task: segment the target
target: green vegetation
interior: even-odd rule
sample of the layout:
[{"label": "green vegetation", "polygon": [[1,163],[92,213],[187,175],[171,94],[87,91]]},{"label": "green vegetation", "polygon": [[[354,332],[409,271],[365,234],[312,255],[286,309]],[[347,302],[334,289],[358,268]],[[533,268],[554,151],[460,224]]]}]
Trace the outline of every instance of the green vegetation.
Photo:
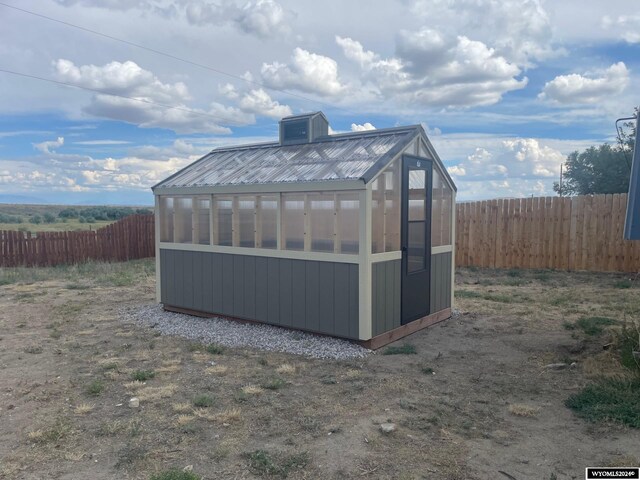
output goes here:
[{"label": "green vegetation", "polygon": [[206,408],[210,407],[214,405],[214,399],[210,396],[205,394],[201,394],[201,395],[196,396],[193,401],[193,405],[196,407],[202,408]]},{"label": "green vegetation", "polygon": [[262,383],[261,386],[262,388],[270,390],[278,390],[284,386],[285,386],[286,382],[283,380],[279,378],[274,378]]},{"label": "green vegetation", "polygon": [[63,231],[82,230],[99,228],[132,214],[152,214],[151,208],[97,206],[85,207],[70,207],[55,205],[28,205],[0,204],[0,230],[15,230],[18,225],[20,231]]},{"label": "green vegetation", "polygon": [[640,379],[628,380],[607,379],[586,387],[579,393],[572,395],[566,400],[565,405],[576,413],[580,417],[592,422],[603,421],[609,421],[623,424],[633,428],[640,428]]},{"label": "green vegetation", "polygon": [[104,389],[104,384],[102,381],[98,380],[93,380],[86,388],[86,392],[90,395],[95,396],[99,396],[102,392]]},{"label": "green vegetation", "polygon": [[613,319],[605,317],[582,317],[573,324],[566,322],[563,325],[565,329],[572,330],[578,329],[582,331],[587,335],[592,336],[596,336],[601,334],[606,326],[614,325],[619,322]]},{"label": "green vegetation", "polygon": [[219,355],[223,354],[224,350],[222,347],[215,344],[210,344],[205,347],[205,350],[209,353],[213,355]]},{"label": "green vegetation", "polygon": [[634,356],[634,352],[640,352],[640,332],[635,328],[624,325],[618,335],[617,343],[617,347],[622,365],[631,370],[640,373],[640,360]]},{"label": "green vegetation", "polygon": [[276,476],[282,478],[286,478],[291,471],[295,469],[304,469],[309,463],[310,459],[307,452],[284,456],[279,458],[264,450],[257,450],[246,455],[249,460],[251,471],[258,476]]},{"label": "green vegetation", "polygon": [[134,284],[137,280],[145,276],[153,276],[155,271],[155,258],[122,262],[107,263],[97,262],[89,262],[73,265],[61,265],[53,267],[47,267],[29,268],[25,267],[5,268],[0,268],[0,285],[17,284],[30,284],[42,281],[65,281],[73,284],[84,285],[92,281],[99,285],[112,286],[126,286]]},{"label": "green vegetation", "polygon": [[138,370],[134,372],[133,372],[131,376],[132,379],[134,380],[143,382],[154,378],[156,374],[153,370]]},{"label": "green vegetation", "polygon": [[613,286],[615,287],[613,288],[626,289],[631,288],[633,284],[632,285],[632,281],[628,279],[623,279],[625,280],[620,280],[615,282]]},{"label": "green vegetation", "polygon": [[150,477],[150,480],[201,480],[202,477],[191,472],[185,471],[178,469],[171,469],[160,473],[154,474]]},{"label": "green vegetation", "polygon": [[389,347],[384,350],[383,355],[409,354],[416,354],[417,352],[415,346],[410,344],[405,344],[401,346],[395,346]]}]

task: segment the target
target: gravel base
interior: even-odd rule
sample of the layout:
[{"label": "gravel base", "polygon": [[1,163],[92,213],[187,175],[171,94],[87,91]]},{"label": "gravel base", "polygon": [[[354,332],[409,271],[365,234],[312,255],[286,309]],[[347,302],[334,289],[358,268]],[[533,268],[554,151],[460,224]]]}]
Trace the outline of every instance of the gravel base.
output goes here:
[{"label": "gravel base", "polygon": [[344,340],[260,324],[235,322],[219,318],[205,318],[165,311],[160,304],[124,308],[121,313],[122,320],[146,327],[152,328],[164,335],[176,335],[206,344],[214,343],[229,347],[249,347],[263,350],[290,353],[320,359],[335,359],[342,360],[364,357],[373,352],[354,343]]}]

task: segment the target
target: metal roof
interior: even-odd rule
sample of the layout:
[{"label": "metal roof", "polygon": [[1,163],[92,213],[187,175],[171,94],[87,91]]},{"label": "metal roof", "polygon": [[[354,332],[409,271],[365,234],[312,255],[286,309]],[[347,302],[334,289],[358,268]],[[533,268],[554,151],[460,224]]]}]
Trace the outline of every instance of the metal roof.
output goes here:
[{"label": "metal roof", "polygon": [[277,142],[231,147],[218,148],[153,187],[159,188],[235,185],[362,179],[366,181],[380,169],[421,131],[421,126],[409,126],[352,133],[332,135],[319,138],[311,143],[292,145],[281,145]]}]

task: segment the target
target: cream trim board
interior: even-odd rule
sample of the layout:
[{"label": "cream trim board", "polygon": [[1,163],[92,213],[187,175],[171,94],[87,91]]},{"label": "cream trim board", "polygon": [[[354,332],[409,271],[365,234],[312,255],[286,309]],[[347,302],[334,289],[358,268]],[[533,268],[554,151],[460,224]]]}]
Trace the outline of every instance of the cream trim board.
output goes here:
[{"label": "cream trim board", "polygon": [[446,245],[442,246],[432,247],[431,252],[432,255],[440,254],[442,253],[453,252],[453,246],[451,245]]},{"label": "cream trim board", "polygon": [[158,197],[156,195],[155,200],[155,206],[154,211],[155,223],[154,227],[155,233],[155,261],[156,283],[156,302],[159,303],[161,302],[161,275],[160,254],[159,256],[160,248],[160,202]]},{"label": "cream trim board", "polygon": [[154,195],[188,195],[211,194],[255,194],[289,192],[308,192],[312,191],[317,192],[343,190],[363,190],[365,186],[364,182],[358,179],[340,181],[336,180],[332,181],[297,182],[266,184],[260,184],[208,186],[176,187],[159,187],[154,190]]},{"label": "cream trim board", "polygon": [[371,195],[372,197],[371,183],[368,183],[366,190],[360,192],[359,197],[360,206],[359,217],[359,238],[360,248],[358,257],[359,261],[359,331],[358,338],[361,340],[369,340],[372,336],[372,301],[371,254]]},{"label": "cream trim board", "polygon": [[375,263],[388,261],[402,259],[402,251],[393,251],[391,252],[387,252],[372,254],[371,259],[371,263]]},{"label": "cream trim board", "polygon": [[173,243],[161,242],[158,249],[192,251],[218,253],[254,256],[306,260],[356,264],[360,263],[360,259],[359,255],[295,251],[257,248],[221,246]]},{"label": "cream trim board", "polygon": [[451,307],[453,310],[454,306],[454,301],[455,297],[454,293],[455,285],[455,279],[456,263],[455,259],[456,251],[455,247],[456,237],[456,192],[457,191],[453,190],[452,195],[452,221],[451,219],[452,227],[452,238],[453,246],[452,244],[451,267]]}]

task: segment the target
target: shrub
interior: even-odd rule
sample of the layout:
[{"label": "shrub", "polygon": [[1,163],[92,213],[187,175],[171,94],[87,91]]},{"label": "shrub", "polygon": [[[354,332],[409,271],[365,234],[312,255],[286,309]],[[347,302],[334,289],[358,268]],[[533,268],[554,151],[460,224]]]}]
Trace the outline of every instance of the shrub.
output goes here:
[{"label": "shrub", "polygon": [[104,383],[99,380],[95,380],[89,384],[86,389],[86,391],[89,395],[96,396],[100,395],[104,389]]},{"label": "shrub", "polygon": [[30,218],[30,223],[34,224],[38,224],[42,223],[42,219],[39,215],[35,215]]},{"label": "shrub", "polygon": [[43,219],[45,223],[53,223],[56,221],[56,217],[51,213],[50,212],[46,212],[43,216]]},{"label": "shrub", "polygon": [[207,408],[213,406],[214,402],[214,400],[211,396],[204,394],[196,396],[193,401],[193,405],[196,407],[203,408]]},{"label": "shrub", "polygon": [[211,354],[218,355],[219,355],[223,354],[224,350],[221,346],[213,344],[211,344],[206,346],[206,351]]},{"label": "shrub", "polygon": [[586,335],[593,336],[600,335],[603,331],[604,327],[617,323],[617,321],[613,319],[605,317],[583,317],[575,323],[576,327],[582,330]]},{"label": "shrub", "polygon": [[607,379],[595,384],[589,385],[580,392],[571,396],[565,401],[565,405],[572,410],[579,416],[591,422],[608,421],[619,423],[635,428],[640,428],[640,379],[629,380]]},{"label": "shrub", "polygon": [[155,372],[151,370],[138,370],[134,372],[133,372],[131,376],[133,380],[142,382],[148,380],[149,380],[155,377]]}]

